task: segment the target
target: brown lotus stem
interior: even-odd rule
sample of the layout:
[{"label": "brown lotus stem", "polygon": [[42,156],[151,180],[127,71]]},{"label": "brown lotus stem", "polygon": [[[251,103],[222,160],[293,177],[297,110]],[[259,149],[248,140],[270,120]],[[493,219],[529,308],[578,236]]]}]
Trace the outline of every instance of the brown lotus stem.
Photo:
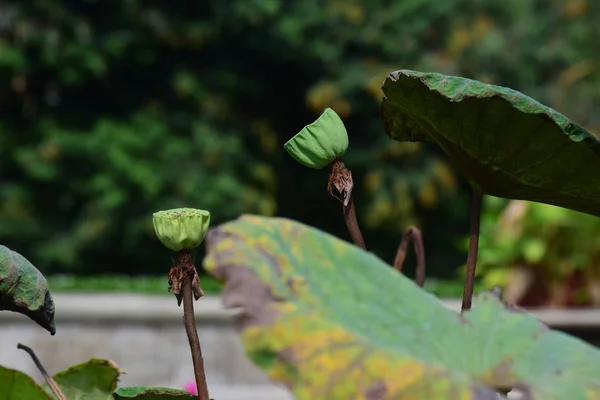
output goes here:
[{"label": "brown lotus stem", "polygon": [[397,271],[401,272],[407,253],[409,243],[412,239],[413,247],[415,253],[417,266],[416,267],[415,280],[418,286],[423,287],[425,279],[425,254],[422,235],[421,231],[416,227],[412,226],[407,228],[403,234],[400,244],[397,251],[393,266]]},{"label": "brown lotus stem", "polygon": [[475,189],[473,195],[471,209],[470,234],[469,247],[466,269],[465,286],[464,286],[461,311],[469,310],[471,308],[477,260],[479,239],[481,213],[483,193]]},{"label": "brown lotus stem", "polygon": [[20,343],[18,343],[17,348],[26,351],[30,355],[34,362],[36,366],[52,391],[56,396],[60,400],[67,400],[60,388],[53,379],[47,372],[34,352],[31,348]]},{"label": "brown lotus stem", "polygon": [[[344,219],[350,235],[355,245],[363,249],[367,249],[357,220],[355,208],[352,196],[353,184],[352,173],[347,169],[342,161],[338,159],[331,164],[331,171],[328,183],[328,193],[342,202]],[[343,196],[340,198],[333,193],[333,187]]]},{"label": "brown lotus stem", "polygon": [[182,250],[176,254],[175,267],[178,267],[182,272],[181,292],[183,300],[184,319],[184,323],[190,346],[198,395],[198,400],[210,400],[207,385],[202,353],[199,339],[196,327],[194,312],[194,295],[197,290],[193,290],[194,283],[197,279],[197,274],[196,269],[191,257],[189,250]]},{"label": "brown lotus stem", "polygon": [[345,222],[348,230],[352,239],[355,244],[363,249],[367,249],[357,220],[353,199],[350,198],[348,206],[343,206],[343,210]]}]

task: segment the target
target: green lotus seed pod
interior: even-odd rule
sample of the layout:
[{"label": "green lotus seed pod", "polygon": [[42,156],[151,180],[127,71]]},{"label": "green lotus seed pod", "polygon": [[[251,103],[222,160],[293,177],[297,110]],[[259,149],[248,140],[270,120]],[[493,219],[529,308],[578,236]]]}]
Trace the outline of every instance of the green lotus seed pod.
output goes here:
[{"label": "green lotus seed pod", "polygon": [[321,169],[327,166],[336,159],[344,155],[348,147],[349,142],[346,129],[341,119],[331,108],[327,108],[317,120],[309,125],[305,126],[301,131],[284,144],[284,148],[295,160],[305,166],[316,169]]},{"label": "green lotus seed pod", "polygon": [[181,208],[162,211],[160,211],[153,214],[153,223],[155,232],[160,241],[168,248],[176,252],[184,249],[189,250],[197,247],[203,242],[210,224],[210,212],[204,210],[188,208]]}]

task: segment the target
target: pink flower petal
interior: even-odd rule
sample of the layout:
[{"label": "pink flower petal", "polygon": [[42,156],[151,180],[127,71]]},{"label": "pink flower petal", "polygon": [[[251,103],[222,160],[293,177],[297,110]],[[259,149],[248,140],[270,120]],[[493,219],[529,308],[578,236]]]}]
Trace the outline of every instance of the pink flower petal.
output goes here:
[{"label": "pink flower petal", "polygon": [[192,394],[196,395],[198,394],[197,391],[196,382],[194,381],[187,381],[184,386],[184,390]]}]

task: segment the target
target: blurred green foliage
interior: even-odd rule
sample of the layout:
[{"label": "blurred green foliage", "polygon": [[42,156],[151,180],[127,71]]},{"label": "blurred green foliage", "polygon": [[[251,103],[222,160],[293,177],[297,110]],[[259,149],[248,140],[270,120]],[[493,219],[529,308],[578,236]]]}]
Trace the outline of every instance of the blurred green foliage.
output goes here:
[{"label": "blurred green foliage", "polygon": [[[48,276],[47,279],[52,293],[63,292],[82,292],[91,293],[95,292],[110,293],[135,293],[158,294],[168,294],[168,281],[165,276],[149,275],[140,275],[133,277],[129,277],[121,275],[114,275],[106,274],[93,276],[61,275]],[[202,288],[206,294],[213,294],[220,292],[221,286],[217,281],[210,277],[206,276],[201,278]]]},{"label": "blurred green foliage", "polygon": [[0,3],[0,242],[28,255],[44,273],[166,273],[171,255],[158,244],[152,230],[151,213],[160,209],[187,206],[211,210],[213,225],[246,213],[287,216],[347,238],[338,203],[326,195],[326,171],[310,171],[296,164],[282,149],[282,144],[329,106],[345,119],[351,144],[344,160],[354,173],[358,214],[370,249],[391,262],[403,228],[417,223],[425,233],[429,275],[448,277],[464,260],[464,252],[455,245],[468,226],[468,187],[435,146],[394,143],[383,133],[379,117],[380,85],[387,73],[402,68],[456,74],[512,87],[542,100],[590,129],[600,126],[599,116],[591,111],[600,105],[597,68],[600,3],[589,0],[417,0],[360,2],[352,0],[277,0],[173,2],[131,0],[23,2],[14,0]]},{"label": "blurred green foliage", "polygon": [[600,222],[599,218],[574,211],[544,204],[502,199],[486,196],[485,201],[485,212],[482,218],[482,222],[478,263],[478,273],[482,279],[482,286],[486,288],[500,286],[509,290],[515,302],[525,305],[561,305],[600,303]]},{"label": "blurred green foliage", "polygon": [[538,203],[531,203],[520,201],[511,201],[490,197],[486,201],[486,211],[483,222],[480,259],[483,265],[509,266],[516,264],[538,265],[543,264],[557,266],[556,272],[566,272],[576,269],[583,269],[600,263],[600,218],[562,208]]},{"label": "blurred green foliage", "polygon": [[[95,292],[110,293],[137,293],[170,295],[167,291],[168,285],[166,277],[159,275],[141,275],[129,277],[121,275],[101,274],[103,275],[84,276],[61,274],[46,277],[52,293],[80,292],[91,293]],[[441,298],[452,298],[459,297],[462,293],[464,283],[453,280],[439,280],[434,278],[427,281],[424,286],[425,290]],[[206,294],[217,294],[222,290],[222,285],[209,275],[201,277],[202,288]],[[479,283],[476,287],[477,292],[480,288]]]}]

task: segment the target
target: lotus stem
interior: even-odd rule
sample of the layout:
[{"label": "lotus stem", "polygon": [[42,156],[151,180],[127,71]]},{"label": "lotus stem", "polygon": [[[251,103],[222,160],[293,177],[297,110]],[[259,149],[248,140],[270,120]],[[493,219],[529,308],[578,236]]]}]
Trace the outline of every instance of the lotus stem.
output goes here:
[{"label": "lotus stem", "polygon": [[460,312],[471,309],[477,260],[478,252],[480,226],[482,203],[483,193],[475,189],[473,195],[471,209],[470,234],[469,246],[466,269],[465,286],[464,286],[461,310]]},{"label": "lotus stem", "polygon": [[407,228],[403,234],[400,244],[397,251],[393,266],[398,271],[401,273],[406,256],[409,243],[412,240],[417,263],[415,276],[415,280],[418,286],[423,287],[425,279],[425,254],[421,230],[416,227],[412,226]]},{"label": "lotus stem", "polygon": [[[328,191],[330,195],[337,198],[342,203],[344,219],[349,233],[355,245],[363,249],[367,249],[358,223],[352,195],[353,185],[353,181],[351,173],[345,166],[342,160],[338,159],[330,164],[331,171],[328,183]],[[334,187],[342,196],[342,198],[337,197],[333,192]]]},{"label": "lotus stem", "polygon": [[47,372],[41,363],[39,359],[35,353],[31,348],[20,343],[18,343],[17,348],[26,351],[30,355],[34,362],[36,366],[52,391],[56,396],[58,400],[67,400],[67,399],[62,392],[60,388],[53,379]]},{"label": "lotus stem", "polygon": [[351,197],[347,206],[343,206],[343,210],[345,222],[350,235],[354,243],[359,247],[366,250],[366,246],[358,223],[356,215],[354,203],[352,197]]},{"label": "lotus stem", "polygon": [[196,327],[194,312],[194,306],[193,281],[196,274],[196,269],[191,258],[189,250],[182,250],[177,253],[175,261],[176,266],[180,268],[183,272],[181,290],[183,299],[184,323],[190,346],[198,395],[198,400],[210,400],[207,385],[202,353],[199,338]]}]

